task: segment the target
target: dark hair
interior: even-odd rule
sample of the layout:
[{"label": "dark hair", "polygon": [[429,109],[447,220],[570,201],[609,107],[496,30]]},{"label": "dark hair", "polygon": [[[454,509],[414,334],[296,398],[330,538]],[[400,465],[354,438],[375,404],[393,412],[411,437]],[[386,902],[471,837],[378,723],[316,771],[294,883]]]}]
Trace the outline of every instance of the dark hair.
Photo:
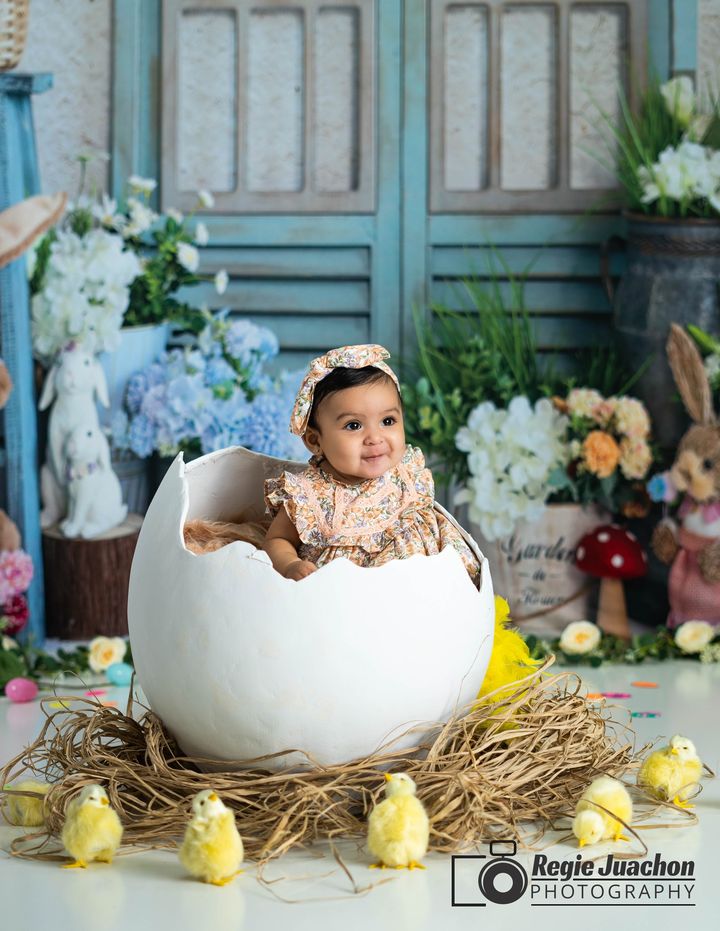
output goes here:
[{"label": "dark hair", "polygon": [[[367,366],[362,368],[355,368],[339,367],[335,368],[316,385],[314,393],[313,402],[308,419],[308,426],[317,429],[316,414],[319,406],[329,395],[345,389],[387,380],[395,384],[388,374],[379,368],[372,366]],[[400,396],[400,405],[403,409],[402,399]]]}]

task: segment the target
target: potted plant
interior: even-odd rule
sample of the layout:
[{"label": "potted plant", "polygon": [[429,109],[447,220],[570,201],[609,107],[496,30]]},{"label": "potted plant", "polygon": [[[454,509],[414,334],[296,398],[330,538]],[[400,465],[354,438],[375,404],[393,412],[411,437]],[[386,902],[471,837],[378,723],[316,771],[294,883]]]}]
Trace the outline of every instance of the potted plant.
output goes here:
[{"label": "potted plant", "polygon": [[[83,194],[84,178],[89,156],[81,156],[80,194],[58,227],[46,234],[36,247],[30,276],[35,354],[45,364],[71,339],[99,354],[108,384],[110,407],[101,413],[101,423],[106,429],[122,406],[124,388],[131,373],[146,366],[165,349],[171,323],[185,329],[198,329],[197,311],[177,297],[179,290],[199,284],[199,249],[210,242],[206,226],[201,222],[193,223],[194,212],[186,216],[172,209],[160,215],[150,207],[150,198],[156,186],[155,180],[130,176],[122,206],[105,194],[96,200]],[[75,307],[69,297],[79,275],[85,282],[86,301]],[[227,274],[222,270],[215,275],[215,288],[222,294],[227,286]],[[212,195],[202,190],[198,194],[198,208],[212,205]],[[112,313],[100,313],[111,302]]]},{"label": "potted plant", "polygon": [[463,282],[471,313],[460,314],[435,304],[430,321],[416,320],[418,351],[414,381],[404,388],[409,437],[435,461],[434,474],[450,486],[449,504],[467,506],[471,531],[490,561],[496,589],[511,601],[514,618],[522,620],[552,612],[554,622],[587,617],[594,586],[574,567],[576,542],[586,533],[607,519],[607,510],[620,517],[638,516],[649,505],[643,482],[652,459],[648,414],[640,403],[624,395],[629,380],[613,351],[597,351],[579,362],[584,375],[583,388],[540,363],[531,323],[525,307],[522,280],[510,275],[509,302],[494,276],[488,285],[472,279]]},{"label": "potted plant", "polygon": [[656,79],[648,84],[636,113],[631,112],[625,97],[621,95],[621,118],[618,126],[605,117],[616,154],[616,174],[624,194],[627,225],[627,259],[625,271],[615,291],[606,272],[604,277],[614,311],[619,341],[629,365],[636,369],[642,360],[653,354],[653,363],[638,381],[638,394],[646,402],[655,423],[658,440],[665,447],[672,449],[687,425],[680,406],[669,411],[666,400],[675,392],[664,349],[671,322],[692,323],[713,329],[720,313],[717,281],[720,276],[720,100],[700,101],[688,76],[678,77],[661,85]]}]

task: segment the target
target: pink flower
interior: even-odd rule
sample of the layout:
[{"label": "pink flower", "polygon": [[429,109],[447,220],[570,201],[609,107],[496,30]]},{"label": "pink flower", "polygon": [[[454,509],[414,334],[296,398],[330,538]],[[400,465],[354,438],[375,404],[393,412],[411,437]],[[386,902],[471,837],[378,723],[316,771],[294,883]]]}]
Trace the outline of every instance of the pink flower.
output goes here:
[{"label": "pink flower", "polygon": [[23,593],[28,589],[33,576],[33,567],[31,557],[22,550],[18,549],[13,551],[0,550],[0,604],[4,604],[16,595]]},{"label": "pink flower", "polygon": [[21,593],[12,597],[8,602],[4,604],[0,612],[5,621],[4,633],[10,636],[14,636],[24,628],[29,616],[29,611],[26,598]]}]

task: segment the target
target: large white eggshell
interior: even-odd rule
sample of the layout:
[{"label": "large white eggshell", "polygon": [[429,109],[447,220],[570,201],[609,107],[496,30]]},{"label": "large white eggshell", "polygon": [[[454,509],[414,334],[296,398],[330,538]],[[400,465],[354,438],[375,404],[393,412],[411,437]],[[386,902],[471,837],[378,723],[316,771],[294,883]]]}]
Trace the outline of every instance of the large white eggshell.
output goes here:
[{"label": "large white eggshell", "polygon": [[[346,762],[369,754],[411,725],[442,721],[476,696],[489,662],[494,630],[494,598],[487,560],[482,557],[482,584],[479,591],[473,586],[458,554],[451,547],[434,556],[419,555],[373,568],[361,568],[345,559],[336,560],[300,582],[286,579],[274,570],[266,554],[241,541],[198,556],[184,548],[184,522],[201,517],[212,520],[263,516],[263,478],[297,466],[234,446],[186,464],[180,454],[168,471],[146,514],[135,552],[129,586],[129,628],[137,674],[149,703],[188,754],[224,761],[241,761],[286,750],[304,750],[319,764]],[[276,771],[309,762],[296,752],[261,764]],[[419,738],[408,735],[396,746],[413,746]]]}]

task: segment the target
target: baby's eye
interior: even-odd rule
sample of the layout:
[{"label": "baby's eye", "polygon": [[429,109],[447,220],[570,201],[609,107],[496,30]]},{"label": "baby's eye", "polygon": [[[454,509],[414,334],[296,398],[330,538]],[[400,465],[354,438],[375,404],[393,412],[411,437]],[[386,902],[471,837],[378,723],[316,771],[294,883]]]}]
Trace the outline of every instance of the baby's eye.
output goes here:
[{"label": "baby's eye", "polygon": [[390,426],[396,423],[396,418],[393,416],[388,416],[383,419],[382,423],[386,426]]},{"label": "baby's eye", "polygon": [[353,432],[361,428],[361,424],[357,421],[353,421],[347,423],[344,427],[344,429],[349,430]]}]

